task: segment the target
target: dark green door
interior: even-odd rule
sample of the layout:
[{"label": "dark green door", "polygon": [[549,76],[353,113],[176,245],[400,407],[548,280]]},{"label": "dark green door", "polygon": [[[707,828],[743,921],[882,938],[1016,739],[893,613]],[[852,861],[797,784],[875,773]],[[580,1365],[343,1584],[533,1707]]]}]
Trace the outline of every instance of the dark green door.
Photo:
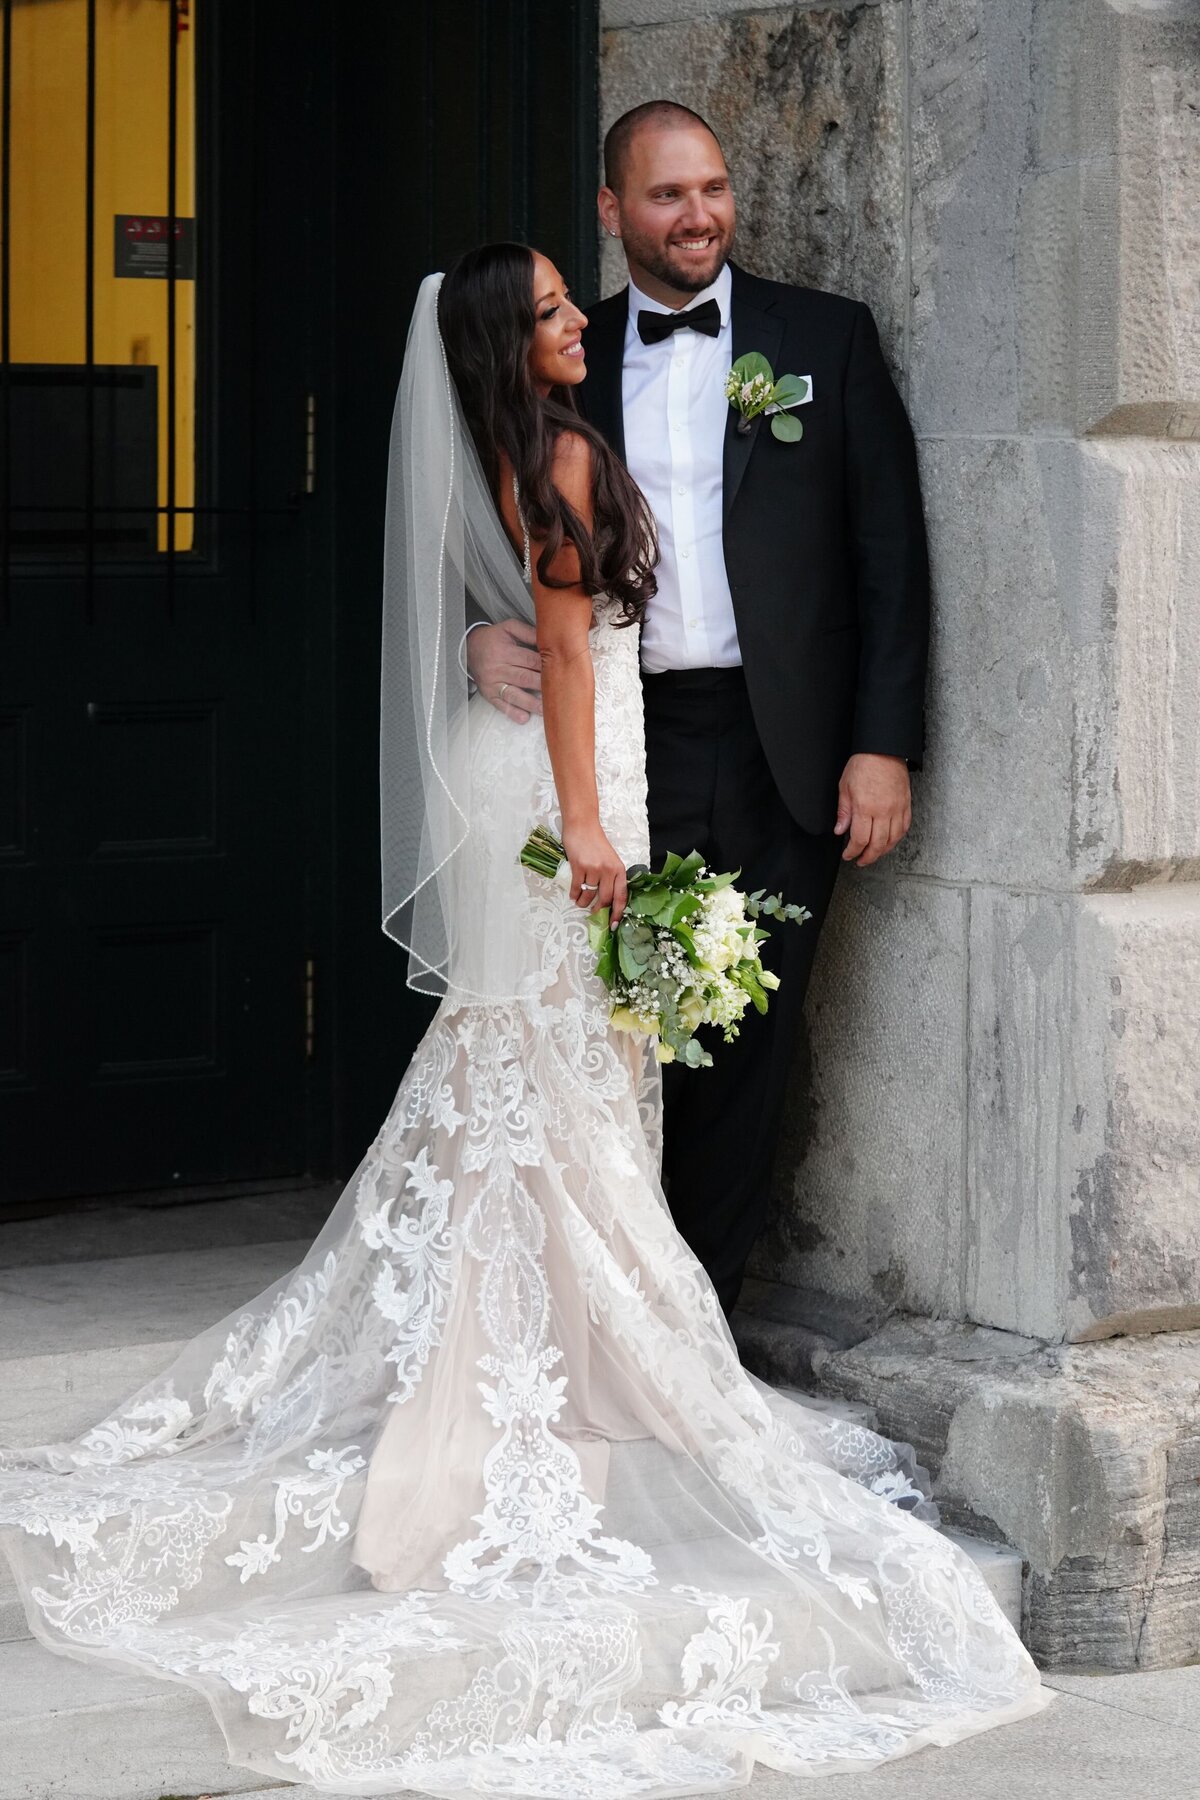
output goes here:
[{"label": "dark green door", "polygon": [[[145,9],[96,0],[93,51],[58,42],[54,92],[76,96],[61,180],[82,183],[54,281],[76,287],[67,341],[48,339],[22,299],[25,263],[46,260],[20,222],[24,104],[48,99],[18,91],[38,61],[23,38],[58,9],[13,8],[12,169],[0,189],[11,266],[0,270],[0,605],[0,1200],[32,1200],[349,1171],[374,1131],[427,1015],[405,990],[403,956],[379,933],[377,751],[380,560],[389,422],[411,305],[421,275],[483,237],[523,237],[558,256],[585,292],[594,266],[596,6],[547,13],[532,0],[412,0],[404,5],[163,0]],[[133,87],[111,80],[123,57],[153,89],[137,143],[121,165],[119,124]],[[160,245],[178,227],[172,282]],[[157,48],[128,35],[161,27]]]},{"label": "dark green door", "polygon": [[[314,7],[143,8],[150,35],[132,35],[117,6],[98,5],[89,59],[86,8],[77,8],[79,41],[57,40],[76,83],[62,124],[74,147],[59,177],[71,221],[50,271],[22,236],[21,183],[50,179],[19,130],[31,104],[68,104],[21,88],[43,68],[35,8],[18,15],[10,101],[17,130],[7,202],[15,233],[9,283],[7,618],[2,672],[5,803],[0,1077],[5,1198],[32,1199],[299,1173],[312,1164],[313,1092],[306,1043],[306,966],[322,924],[320,778],[329,761],[330,707],[312,704],[313,623],[328,606],[328,502],[308,468],[314,345],[328,340],[330,298],[324,263],[329,108],[312,76],[329,59]],[[69,322],[57,339],[39,339],[22,284],[34,274]],[[173,191],[185,228],[172,271],[151,259]],[[131,92],[144,136],[119,167]],[[110,59],[149,85],[106,79]],[[22,354],[21,337],[50,357]]]}]

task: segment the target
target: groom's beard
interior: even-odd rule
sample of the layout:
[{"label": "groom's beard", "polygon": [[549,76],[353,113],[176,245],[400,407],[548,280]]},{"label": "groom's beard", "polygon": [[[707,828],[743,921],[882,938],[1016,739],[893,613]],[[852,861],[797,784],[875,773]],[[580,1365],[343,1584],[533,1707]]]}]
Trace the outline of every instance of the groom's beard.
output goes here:
[{"label": "groom's beard", "polygon": [[627,228],[623,235],[627,259],[665,285],[685,294],[696,294],[712,285],[731,254],[733,243],[733,232],[716,240],[709,258],[702,264],[673,255],[670,247],[629,235]]}]

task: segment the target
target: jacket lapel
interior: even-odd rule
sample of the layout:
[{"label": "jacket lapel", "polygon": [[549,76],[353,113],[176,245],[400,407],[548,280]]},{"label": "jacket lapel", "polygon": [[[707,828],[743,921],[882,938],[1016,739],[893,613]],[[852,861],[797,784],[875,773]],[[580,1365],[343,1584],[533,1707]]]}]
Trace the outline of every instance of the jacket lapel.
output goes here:
[{"label": "jacket lapel", "polygon": [[587,374],[580,393],[583,409],[588,420],[599,429],[620,458],[625,461],[622,388],[622,363],[628,310],[627,289],[596,307],[584,335]]},{"label": "jacket lapel", "polygon": [[[733,361],[751,351],[758,351],[767,358],[777,378],[781,372],[776,362],[783,335],[783,321],[757,305],[743,272],[733,265],[731,305]],[[762,416],[754,420],[746,434],[738,431],[739,416],[731,406],[727,418],[723,452],[723,523],[727,523],[755,443],[764,423]]]}]

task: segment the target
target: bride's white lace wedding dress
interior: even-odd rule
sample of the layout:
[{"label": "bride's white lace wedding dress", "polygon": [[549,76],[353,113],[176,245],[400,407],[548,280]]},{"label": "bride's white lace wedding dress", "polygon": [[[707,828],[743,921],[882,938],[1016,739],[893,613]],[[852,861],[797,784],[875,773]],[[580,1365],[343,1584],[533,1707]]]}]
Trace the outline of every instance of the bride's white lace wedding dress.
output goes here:
[{"label": "bride's white lace wedding dress", "polygon": [[[380,1133],[304,1262],[254,1303],[195,1340],[164,1375],[79,1441],[0,1455],[0,1522],[36,1635],[50,1647],[187,1682],[211,1701],[234,1760],[269,1776],[352,1794],[667,1796],[718,1790],[748,1781],[755,1762],[803,1775],[857,1769],[1033,1712],[1044,1700],[1035,1669],[970,1561],[920,1518],[894,1447],[858,1426],[775,1394],[743,1372],[711,1285],[671,1225],[656,1173],[657,1085],[640,1045],[609,1028],[580,913],[560,888],[520,872],[521,928],[537,951],[521,1002],[486,1006],[449,992],[415,1056]],[[483,796],[462,858],[462,906],[486,909],[534,821],[557,824],[553,781],[540,720],[520,728],[477,699],[468,710],[473,790]],[[637,638],[600,602],[593,629],[598,777],[604,828],[627,861],[648,856]]]}]

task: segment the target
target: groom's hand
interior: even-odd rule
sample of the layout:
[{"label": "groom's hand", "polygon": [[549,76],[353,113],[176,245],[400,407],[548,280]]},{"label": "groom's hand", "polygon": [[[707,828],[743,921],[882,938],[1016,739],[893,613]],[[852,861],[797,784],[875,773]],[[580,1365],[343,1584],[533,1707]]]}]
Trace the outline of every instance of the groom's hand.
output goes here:
[{"label": "groom's hand", "polygon": [[541,713],[541,661],[536,647],[537,635],[534,625],[517,618],[494,624],[477,626],[467,634],[465,650],[468,671],[479,692],[505,716],[519,723],[526,723],[531,713]]},{"label": "groom's hand", "polygon": [[867,867],[889,852],[906,835],[912,820],[911,789],[907,764],[903,758],[858,752],[849,758],[839,784],[839,803],[835,834],[850,833],[842,860],[857,862],[859,867]]}]

